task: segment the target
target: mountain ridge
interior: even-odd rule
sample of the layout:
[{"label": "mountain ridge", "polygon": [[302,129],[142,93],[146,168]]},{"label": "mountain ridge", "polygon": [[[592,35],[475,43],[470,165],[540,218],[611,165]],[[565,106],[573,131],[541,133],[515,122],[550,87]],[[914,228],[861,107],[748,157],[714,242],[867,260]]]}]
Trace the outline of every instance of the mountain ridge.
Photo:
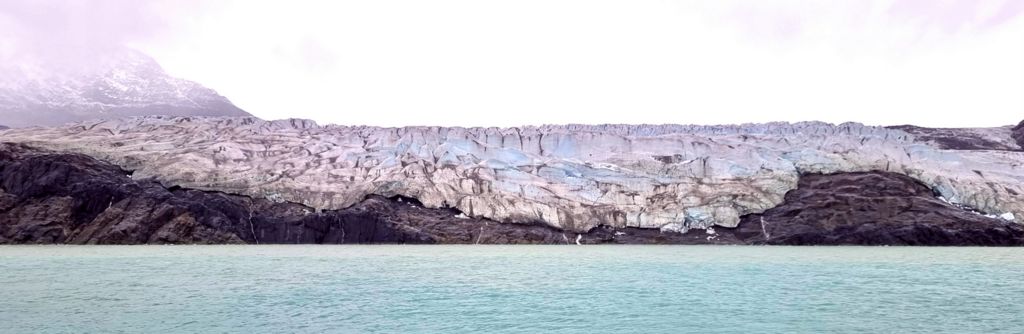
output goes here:
[{"label": "mountain ridge", "polygon": [[182,116],[251,116],[214,91],[197,83],[169,76],[154,59],[140,52],[125,48],[120,48],[110,51],[84,54],[85,61],[90,66],[72,66],[40,58],[0,65],[0,120],[8,127],[51,126],[94,119],[113,119],[135,116],[159,115]]}]

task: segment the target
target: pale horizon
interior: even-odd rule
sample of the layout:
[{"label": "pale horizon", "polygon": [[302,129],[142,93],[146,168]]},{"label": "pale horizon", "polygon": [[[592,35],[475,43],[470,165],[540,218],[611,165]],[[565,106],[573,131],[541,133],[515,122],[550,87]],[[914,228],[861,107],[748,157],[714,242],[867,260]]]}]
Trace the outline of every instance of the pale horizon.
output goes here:
[{"label": "pale horizon", "polygon": [[3,59],[16,59],[24,54],[57,53],[124,45],[153,56],[169,74],[211,87],[254,116],[266,119],[302,118],[325,124],[384,126],[464,126],[501,127],[550,124],[696,124],[703,125],[809,121],[942,127],[979,127],[1013,125],[1024,117],[1024,1],[926,1],[892,0],[818,2],[796,1],[531,1],[509,2],[443,1],[426,3],[411,1],[299,1],[286,4],[260,1],[78,1],[25,1],[0,4],[0,42],[7,50]]}]

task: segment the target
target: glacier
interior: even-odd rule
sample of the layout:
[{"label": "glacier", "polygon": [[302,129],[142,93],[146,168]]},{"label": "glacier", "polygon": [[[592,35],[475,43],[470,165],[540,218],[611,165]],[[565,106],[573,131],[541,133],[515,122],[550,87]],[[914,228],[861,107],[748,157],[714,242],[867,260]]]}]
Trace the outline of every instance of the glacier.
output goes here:
[{"label": "glacier", "polygon": [[743,215],[761,212],[780,204],[802,175],[868,171],[901,173],[922,182],[948,201],[985,214],[1024,216],[1024,152],[1017,150],[948,150],[915,140],[915,136],[902,130],[848,123],[836,125],[817,122],[708,126],[686,125],[555,125],[506,128],[322,126],[308,120],[265,121],[250,117],[182,117],[150,116],[103,121],[90,121],[58,127],[13,129],[0,132],[0,142],[18,142],[48,149],[90,155],[134,171],[133,178],[152,178],[169,187],[217,191],[301,204],[325,211],[350,207],[371,195],[411,197],[432,208],[452,207],[469,216],[510,223],[541,223],[568,231],[585,232],[597,226],[648,228],[679,232],[715,226],[735,227]]}]

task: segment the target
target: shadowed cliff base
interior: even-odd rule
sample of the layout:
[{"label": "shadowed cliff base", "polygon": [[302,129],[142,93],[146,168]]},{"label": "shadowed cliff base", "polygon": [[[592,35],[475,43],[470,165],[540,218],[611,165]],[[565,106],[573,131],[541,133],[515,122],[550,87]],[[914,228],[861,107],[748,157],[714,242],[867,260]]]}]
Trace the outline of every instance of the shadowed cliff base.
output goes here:
[{"label": "shadowed cliff base", "polygon": [[1024,226],[972,213],[937,199],[928,187],[908,177],[892,173],[874,172],[803,176],[797,189],[788,193],[784,203],[761,214],[745,215],[737,228],[694,229],[684,234],[647,229],[599,226],[581,235],[542,225],[508,224],[466,216],[455,209],[426,208],[413,198],[370,196],[353,206],[340,210],[320,211],[295,203],[277,203],[257,198],[163,186],[150,180],[133,180],[129,171],[84,155],[53,153],[18,144],[0,144],[0,243],[13,244],[57,243],[76,244],[181,244],[276,243],[331,244],[358,243],[567,244],[623,243],[643,244],[922,245],[958,245],[1007,246],[1024,245]]}]

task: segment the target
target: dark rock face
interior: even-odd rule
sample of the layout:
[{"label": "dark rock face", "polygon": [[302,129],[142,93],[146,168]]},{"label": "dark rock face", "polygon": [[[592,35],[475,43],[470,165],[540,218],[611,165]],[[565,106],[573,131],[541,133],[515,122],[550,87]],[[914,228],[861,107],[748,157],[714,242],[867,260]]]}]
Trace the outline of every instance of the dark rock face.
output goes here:
[{"label": "dark rock face", "polygon": [[464,216],[458,210],[424,208],[416,199],[373,196],[344,210],[317,212],[309,207],[227,194],[165,187],[152,181],[131,179],[130,172],[83,155],[51,153],[16,144],[0,144],[0,244],[47,243],[91,244],[201,243],[393,243],[582,244],[606,243],[831,245],[838,244],[878,245],[1024,245],[1024,226],[971,213],[936,199],[928,188],[905,176],[878,172],[804,176],[797,189],[787,194],[785,203],[764,213],[744,216],[737,229],[715,228],[715,232],[696,230],[681,234],[649,229],[598,227],[585,234],[568,233],[545,225],[508,224]]},{"label": "dark rock face", "polygon": [[1012,136],[1016,141],[1021,148],[1024,148],[1024,121],[1020,123],[1012,129]]},{"label": "dark rock face", "polygon": [[0,151],[0,243],[77,243],[127,244],[180,242],[187,243],[238,243],[243,241],[230,232],[230,226],[214,215],[203,216],[203,207],[195,207],[156,184],[134,182],[120,168],[80,155],[54,154],[42,154],[24,146],[4,145]]},{"label": "dark rock face", "polygon": [[928,128],[909,125],[901,125],[899,126],[891,126],[887,128],[902,130],[914,135],[918,141],[932,143],[937,147],[942,149],[957,150],[1004,150],[1015,151],[1024,148],[1024,145],[1021,145],[1024,138],[1024,128],[1018,125],[1021,130],[1014,130],[1014,137],[1017,141],[1019,147],[1013,147],[1011,142],[999,142],[971,132],[965,129],[951,128]]},{"label": "dark rock face", "polygon": [[801,178],[797,189],[787,193],[784,203],[763,213],[744,216],[739,227],[732,232],[739,238],[749,243],[792,245],[923,245],[990,246],[1024,246],[1024,226],[999,219],[986,217],[955,207],[936,198],[928,187],[905,175],[882,172],[864,172],[826,175],[806,175]]}]

